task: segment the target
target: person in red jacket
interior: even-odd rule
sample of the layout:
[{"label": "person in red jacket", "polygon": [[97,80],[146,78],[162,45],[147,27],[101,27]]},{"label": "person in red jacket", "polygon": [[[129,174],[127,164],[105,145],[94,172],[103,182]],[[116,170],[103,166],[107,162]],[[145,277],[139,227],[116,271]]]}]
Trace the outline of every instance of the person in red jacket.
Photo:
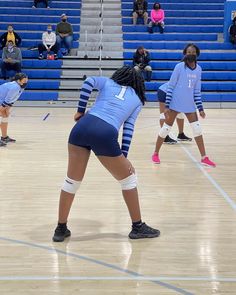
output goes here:
[{"label": "person in red jacket", "polygon": [[148,29],[149,33],[153,33],[153,28],[154,26],[158,26],[161,34],[164,32],[164,20],[165,16],[164,11],[161,7],[160,3],[156,2],[155,2],[151,11],[151,12],[150,16],[151,20],[148,25]]}]

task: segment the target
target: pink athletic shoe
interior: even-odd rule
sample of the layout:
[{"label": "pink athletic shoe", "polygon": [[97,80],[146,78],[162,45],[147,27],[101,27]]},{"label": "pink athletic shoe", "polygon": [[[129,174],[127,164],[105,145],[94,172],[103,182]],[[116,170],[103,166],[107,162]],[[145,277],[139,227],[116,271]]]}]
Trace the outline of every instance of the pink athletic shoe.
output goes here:
[{"label": "pink athletic shoe", "polygon": [[216,167],[216,164],[213,162],[206,156],[205,158],[201,160],[201,164],[205,166],[212,167]]},{"label": "pink athletic shoe", "polygon": [[152,162],[156,164],[160,164],[160,160],[159,156],[155,151],[154,154],[152,156]]}]

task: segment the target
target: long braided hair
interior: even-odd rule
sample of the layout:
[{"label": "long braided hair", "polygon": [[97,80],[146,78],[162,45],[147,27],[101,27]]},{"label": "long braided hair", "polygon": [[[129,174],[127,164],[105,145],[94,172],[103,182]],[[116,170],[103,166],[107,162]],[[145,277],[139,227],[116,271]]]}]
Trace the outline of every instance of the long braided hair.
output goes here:
[{"label": "long braided hair", "polygon": [[139,73],[132,67],[128,66],[124,66],[115,71],[111,78],[113,81],[122,86],[128,86],[132,87],[135,91],[137,95],[140,99],[143,105],[144,105],[146,99],[145,96],[145,89],[144,80],[140,73]]}]

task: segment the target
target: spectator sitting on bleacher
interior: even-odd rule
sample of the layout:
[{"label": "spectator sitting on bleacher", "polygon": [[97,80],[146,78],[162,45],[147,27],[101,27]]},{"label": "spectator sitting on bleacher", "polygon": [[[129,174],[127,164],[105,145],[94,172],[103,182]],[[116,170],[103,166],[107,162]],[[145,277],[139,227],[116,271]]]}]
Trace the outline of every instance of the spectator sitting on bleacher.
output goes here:
[{"label": "spectator sitting on bleacher", "polygon": [[147,9],[148,5],[146,0],[135,0],[133,4],[133,25],[136,25],[137,23],[137,19],[139,18],[143,18],[144,20],[144,25],[147,25],[148,20],[148,16]]},{"label": "spectator sitting on bleacher", "polygon": [[7,32],[4,33],[0,38],[1,45],[0,45],[2,50],[6,45],[9,40],[11,40],[15,46],[19,47],[21,43],[21,39],[19,35],[15,32],[14,31],[13,27],[12,25],[8,25]]},{"label": "spectator sitting on bleacher", "polygon": [[230,26],[229,30],[230,38],[230,42],[235,45],[236,45],[236,17],[234,17],[233,22],[234,23]]},{"label": "spectator sitting on bleacher", "polygon": [[56,42],[56,35],[53,31],[52,33],[52,26],[50,25],[47,26],[47,31],[42,34],[42,43],[41,43],[38,45],[39,57],[37,58],[42,59],[44,58],[43,53],[45,51],[47,51],[48,55],[49,54],[51,50],[54,54],[54,59],[57,59],[57,54],[58,50]]},{"label": "spectator sitting on bleacher", "polygon": [[146,79],[147,81],[151,81],[152,71],[152,69],[150,65],[149,66],[150,59],[150,55],[148,51],[142,46],[139,46],[133,56],[133,61],[134,69],[139,72],[146,72]]},{"label": "spectator sitting on bleacher", "polygon": [[34,4],[33,4],[32,8],[37,8],[38,3],[43,2],[46,6],[46,8],[50,8],[48,4],[48,0],[34,0]]},{"label": "spectator sitting on bleacher", "polygon": [[13,41],[9,40],[6,47],[3,48],[2,59],[2,63],[1,68],[3,79],[6,80],[7,78],[7,71],[13,70],[14,71],[17,73],[21,72],[21,67],[22,57],[21,50],[15,46],[14,47]]},{"label": "spectator sitting on bleacher", "polygon": [[150,15],[151,21],[149,22],[148,29],[149,33],[153,33],[153,28],[154,26],[158,26],[161,34],[164,32],[164,20],[165,14],[164,16],[164,11],[161,7],[160,3],[156,2],[155,4],[154,2],[153,8]]},{"label": "spectator sitting on bleacher", "polygon": [[67,53],[64,55],[68,55],[70,52],[72,46],[73,38],[73,30],[71,24],[67,22],[67,16],[66,14],[62,14],[61,17],[61,22],[57,24],[56,31],[56,37],[58,49],[60,49],[63,42],[67,50]]}]

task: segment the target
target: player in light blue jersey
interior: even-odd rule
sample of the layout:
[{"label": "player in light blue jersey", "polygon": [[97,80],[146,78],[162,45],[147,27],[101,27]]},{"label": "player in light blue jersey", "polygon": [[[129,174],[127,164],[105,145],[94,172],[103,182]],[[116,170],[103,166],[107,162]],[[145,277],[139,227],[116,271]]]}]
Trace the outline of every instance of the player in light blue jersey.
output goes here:
[{"label": "player in light blue jersey", "polygon": [[207,166],[216,167],[215,163],[210,160],[206,155],[202,132],[196,109],[197,108],[201,117],[205,119],[205,114],[202,103],[201,96],[201,67],[197,63],[197,57],[193,54],[186,54],[182,62],[177,64],[171,76],[168,86],[165,105],[165,122],[159,133],[156,144],[156,148],[151,160],[158,165],[160,162],[159,152],[165,138],[169,133],[178,113],[185,113],[193,132],[194,137],[201,155],[201,163]]},{"label": "player in light blue jersey", "polygon": [[14,78],[12,82],[8,82],[1,85],[0,86],[0,124],[2,136],[1,135],[0,146],[5,146],[10,142],[15,142],[16,140],[9,137],[7,132],[8,130],[8,122],[10,111],[10,110],[13,105],[19,98],[27,84],[28,80],[28,77],[23,73],[17,73]]},{"label": "player in light blue jersey", "polygon": [[[135,122],[145,100],[143,78],[131,67],[125,66],[115,72],[111,78],[101,77],[88,77],[83,84],[78,105],[78,110],[74,118],[77,122],[70,133],[68,146],[69,156],[69,161],[67,174],[61,191],[60,198],[58,224],[53,237],[53,241],[57,242],[61,242],[71,234],[67,227],[67,220],[75,194],[80,185],[85,173],[86,167],[92,150],[106,169],[118,180],[121,186],[123,196],[129,211],[132,222],[132,229],[129,235],[130,239],[149,238],[158,237],[160,233],[159,230],[154,229],[142,222],[139,204],[137,186],[137,178],[133,167],[126,157],[127,157],[134,129]],[[100,91],[92,108],[86,113],[86,109],[89,97],[94,88]],[[118,143],[118,131],[123,124],[122,147]]]},{"label": "player in light blue jersey", "polygon": [[[157,95],[159,103],[160,117],[160,126],[162,127],[164,123],[165,120],[164,109],[165,111],[166,94],[168,87],[169,83],[168,82],[161,85],[158,90]],[[180,141],[192,141],[192,138],[190,138],[184,134],[184,115],[183,113],[179,113],[176,118],[177,123],[179,132],[177,139]],[[191,43],[190,43],[184,48],[183,52],[184,56],[187,55],[196,55],[197,57],[200,55],[200,51],[198,47],[195,45]],[[176,144],[178,140],[175,140],[168,135],[167,135],[165,139],[164,140],[165,143],[172,144]]]}]

